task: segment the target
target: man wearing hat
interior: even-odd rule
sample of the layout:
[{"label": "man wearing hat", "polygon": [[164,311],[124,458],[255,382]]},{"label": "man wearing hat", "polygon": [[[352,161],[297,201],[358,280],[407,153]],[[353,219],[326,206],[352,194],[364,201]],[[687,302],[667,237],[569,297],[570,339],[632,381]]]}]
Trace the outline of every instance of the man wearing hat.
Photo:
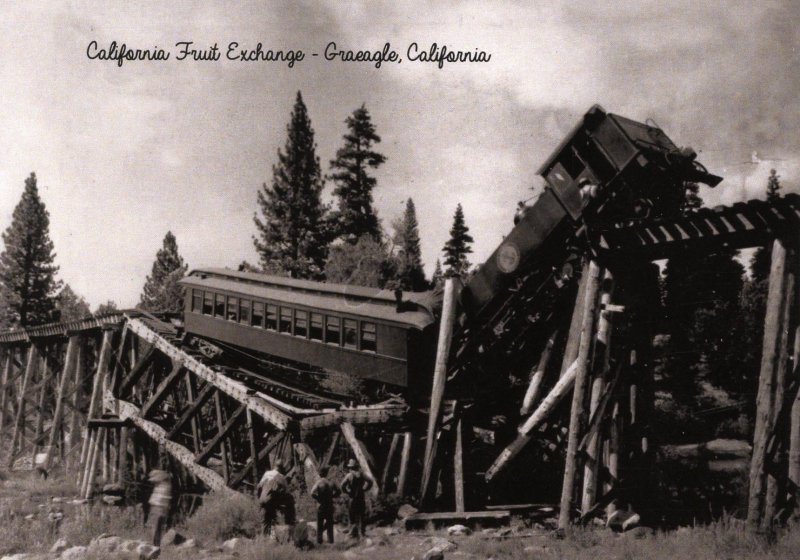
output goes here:
[{"label": "man wearing hat", "polygon": [[373,482],[361,472],[355,460],[351,458],[346,465],[348,472],[342,483],[342,489],[347,496],[351,499],[349,510],[349,515],[351,527],[350,533],[352,537],[359,538],[365,534],[366,526],[366,510],[365,493],[371,489]]},{"label": "man wearing hat", "polygon": [[288,482],[285,476],[286,468],[282,461],[277,461],[272,469],[265,472],[258,484],[259,500],[263,515],[262,528],[264,534],[268,535],[279,511],[281,509],[286,524],[292,526],[295,522],[295,512],[294,499],[289,490]]},{"label": "man wearing hat", "polygon": [[154,546],[160,546],[162,535],[167,525],[172,497],[172,484],[171,477],[168,472],[158,469],[153,469],[149,474],[148,479],[154,486],[148,502],[150,507],[149,517],[154,519],[154,531],[153,542]]}]

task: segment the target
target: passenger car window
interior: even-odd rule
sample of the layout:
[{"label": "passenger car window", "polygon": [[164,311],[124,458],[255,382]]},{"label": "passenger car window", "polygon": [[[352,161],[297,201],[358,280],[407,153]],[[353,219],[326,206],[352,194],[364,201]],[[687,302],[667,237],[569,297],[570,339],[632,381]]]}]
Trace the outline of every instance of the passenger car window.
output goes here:
[{"label": "passenger car window", "polygon": [[349,319],[344,319],[344,346],[350,348],[357,348],[357,321]]},{"label": "passenger car window", "polygon": [[277,306],[268,304],[266,307],[266,328],[273,331],[277,330],[278,320],[278,310]]},{"label": "passenger car window", "polygon": [[239,313],[239,319],[241,323],[246,324],[250,324],[250,308],[251,304],[250,300],[245,300],[240,300]]},{"label": "passenger car window", "polygon": [[214,294],[209,292],[205,292],[203,302],[203,314],[208,315],[213,315],[214,301]]},{"label": "passenger car window", "polygon": [[361,351],[376,352],[377,350],[376,335],[376,326],[374,323],[362,321],[361,324]]},{"label": "passenger car window", "polygon": [[196,290],[192,290],[192,304],[191,311],[197,313],[202,313],[202,305],[203,299],[202,301],[203,294],[202,296],[202,291]]},{"label": "passenger car window", "polygon": [[314,313],[312,312],[310,317],[310,339],[319,341],[323,341],[323,315],[318,313]]},{"label": "passenger car window", "polygon": [[291,334],[292,330],[292,308],[280,307],[280,313],[279,332]]},{"label": "passenger car window", "polygon": [[340,345],[340,319],[337,317],[330,317],[330,316],[326,318],[326,325],[325,342]]},{"label": "passenger car window", "polygon": [[295,310],[294,331],[294,336],[299,336],[305,338],[307,333],[308,325],[307,321],[308,313],[305,311]]},{"label": "passenger car window", "polygon": [[238,317],[239,307],[238,298],[228,297],[227,302],[227,319],[235,322],[238,321]]},{"label": "passenger car window", "polygon": [[264,304],[261,302],[253,302],[253,310],[251,320],[251,325],[258,327],[263,327],[264,311]]},{"label": "passenger car window", "polygon": [[221,294],[216,294],[215,299],[215,306],[214,315],[217,317],[225,318],[225,296]]}]

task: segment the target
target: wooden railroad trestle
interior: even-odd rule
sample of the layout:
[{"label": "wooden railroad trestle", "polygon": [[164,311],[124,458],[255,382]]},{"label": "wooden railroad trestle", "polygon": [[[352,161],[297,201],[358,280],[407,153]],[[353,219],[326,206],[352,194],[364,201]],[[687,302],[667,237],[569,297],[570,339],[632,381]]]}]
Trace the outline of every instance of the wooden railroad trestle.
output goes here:
[{"label": "wooden railroad trestle", "polygon": [[[466,486],[480,476],[490,486],[533,439],[546,432],[554,436],[546,454],[566,449],[559,525],[616,510],[621,480],[646,471],[653,452],[647,425],[653,397],[649,367],[652,338],[642,300],[652,296],[658,278],[654,261],[684,249],[744,248],[772,243],[772,259],[751,470],[749,521],[752,528],[770,527],[778,506],[800,486],[800,429],[798,291],[800,196],[789,195],[772,203],[755,201],[712,210],[702,210],[671,221],[643,221],[592,232],[573,300],[558,311],[572,320],[553,323],[546,339],[533,346],[529,382],[523,392],[516,436],[499,443],[495,459],[476,474],[465,450],[476,434],[493,437],[475,421],[473,403],[448,397],[448,360],[456,314],[457,280],[447,280],[430,402],[421,407],[427,426],[409,420],[414,412],[401,400],[354,407],[304,408],[263,391],[183,345],[178,332],[169,322],[135,311],[0,334],[0,458],[6,467],[38,466],[46,470],[56,465],[74,475],[84,496],[90,497],[99,485],[142,481],[155,465],[175,469],[184,485],[253,493],[260,475],[279,458],[301,467],[309,484],[321,465],[329,465],[346,451],[376,483],[374,492],[414,496],[424,505],[433,503],[436,486],[447,479],[454,511],[464,512],[472,503]],[[553,412],[572,395],[568,424],[559,425]],[[553,346],[563,341],[563,359],[555,364]],[[558,373],[549,385],[546,381],[548,370]]]}]

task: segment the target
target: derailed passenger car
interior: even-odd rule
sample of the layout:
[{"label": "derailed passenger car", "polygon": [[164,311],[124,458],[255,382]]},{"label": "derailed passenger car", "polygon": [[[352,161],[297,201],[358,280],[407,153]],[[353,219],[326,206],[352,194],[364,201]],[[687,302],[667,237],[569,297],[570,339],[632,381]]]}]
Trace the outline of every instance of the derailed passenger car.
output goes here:
[{"label": "derailed passenger car", "polygon": [[402,387],[421,382],[419,375],[429,373],[435,339],[433,298],[430,292],[400,294],[378,289],[332,284],[216,268],[193,270],[181,283],[186,288],[184,322],[186,332],[199,337],[331,371]]}]

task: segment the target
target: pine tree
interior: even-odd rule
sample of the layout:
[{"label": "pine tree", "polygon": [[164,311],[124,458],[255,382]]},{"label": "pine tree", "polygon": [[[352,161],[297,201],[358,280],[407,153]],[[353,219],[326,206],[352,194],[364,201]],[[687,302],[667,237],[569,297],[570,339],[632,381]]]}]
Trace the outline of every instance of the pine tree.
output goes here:
[{"label": "pine tree", "polygon": [[431,282],[432,287],[437,287],[442,284],[444,277],[442,269],[440,260],[438,258],[436,261],[434,270]]},{"label": "pine tree", "polygon": [[332,246],[325,270],[327,282],[360,286],[384,288],[395,288],[393,280],[396,276],[396,270],[395,261],[389,253],[385,245],[368,235],[364,235],[355,244],[343,243]]},{"label": "pine tree", "polygon": [[0,285],[6,310],[6,323],[11,326],[18,327],[32,326],[50,321],[55,307],[55,296],[61,284],[54,278],[59,268],[54,265],[55,256],[53,244],[49,236],[49,214],[39,196],[35,172],[25,180],[25,188],[21,199],[13,212],[12,223],[3,234],[4,250],[0,257]]},{"label": "pine tree", "polygon": [[63,322],[83,319],[91,314],[90,308],[88,302],[81,296],[75,293],[69,285],[66,283],[56,298],[56,309],[57,315],[56,320]]},{"label": "pine tree", "polygon": [[369,235],[378,241],[381,237],[380,221],[374,208],[372,192],[376,185],[376,179],[368,174],[368,168],[375,169],[386,161],[386,157],[372,149],[373,144],[379,143],[381,139],[375,132],[375,128],[371,121],[371,117],[364,104],[345,120],[348,131],[343,137],[346,144],[336,152],[336,158],[330,162],[332,170],[330,177],[336,184],[334,195],[338,197],[338,210],[336,214],[338,234],[350,243],[354,243],[364,235]]},{"label": "pine tree", "polygon": [[[765,246],[756,250],[752,257],[750,262],[752,277],[755,282],[760,282],[766,280],[769,275],[771,260],[771,246]],[[781,184],[780,183],[780,178],[775,169],[771,169],[766,188],[766,199],[771,202],[780,197]]]},{"label": "pine tree", "polygon": [[273,176],[271,186],[264,185],[258,193],[257,201],[262,217],[253,216],[258,232],[253,240],[259,256],[262,269],[268,273],[285,275],[295,278],[321,278],[326,256],[329,236],[324,225],[325,208],[320,200],[323,184],[311,122],[299,90],[287,129],[287,140],[283,150],[278,150],[278,163],[272,166]]},{"label": "pine tree", "polygon": [[394,224],[395,233],[394,241],[399,248],[398,254],[397,279],[398,287],[404,290],[421,291],[427,287],[421,255],[419,231],[414,202],[410,197],[407,202],[403,218]]},{"label": "pine tree", "polygon": [[445,276],[466,276],[470,267],[470,263],[466,256],[473,251],[469,245],[475,241],[469,233],[469,229],[466,225],[463,210],[461,204],[458,204],[454,215],[453,224],[450,231],[450,238],[446,243],[443,248],[445,259],[444,263],[446,267]]},{"label": "pine tree", "polygon": [[146,311],[167,312],[180,312],[183,308],[183,289],[177,282],[184,277],[188,268],[179,253],[176,238],[169,230],[163,241],[162,248],[156,253],[156,259],[153,264],[151,273],[146,280],[138,307]]}]

